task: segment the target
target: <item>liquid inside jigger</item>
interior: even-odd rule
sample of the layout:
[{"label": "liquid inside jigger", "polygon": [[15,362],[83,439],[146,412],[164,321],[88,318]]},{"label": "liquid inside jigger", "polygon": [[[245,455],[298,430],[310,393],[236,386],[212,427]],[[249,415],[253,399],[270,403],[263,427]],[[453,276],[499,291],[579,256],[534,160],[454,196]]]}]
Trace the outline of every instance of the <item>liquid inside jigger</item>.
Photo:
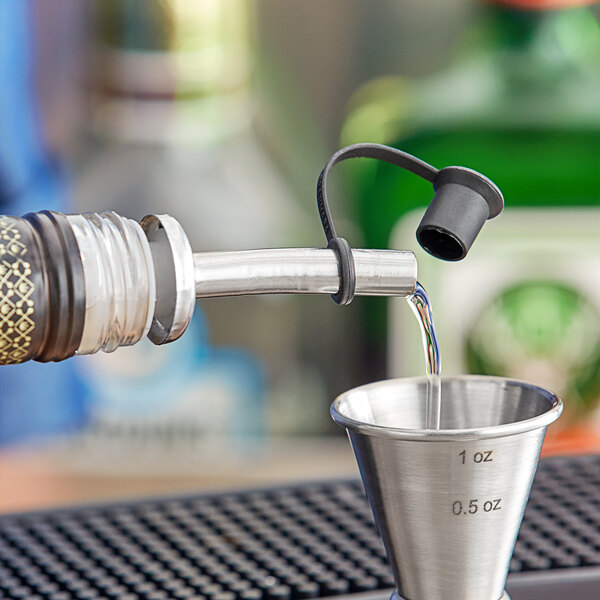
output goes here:
[{"label": "liquid inside jigger", "polygon": [[425,421],[425,429],[440,429],[441,413],[441,358],[439,346],[434,326],[430,301],[424,288],[417,281],[415,292],[407,300],[420,325],[425,356],[427,379],[428,379]]}]

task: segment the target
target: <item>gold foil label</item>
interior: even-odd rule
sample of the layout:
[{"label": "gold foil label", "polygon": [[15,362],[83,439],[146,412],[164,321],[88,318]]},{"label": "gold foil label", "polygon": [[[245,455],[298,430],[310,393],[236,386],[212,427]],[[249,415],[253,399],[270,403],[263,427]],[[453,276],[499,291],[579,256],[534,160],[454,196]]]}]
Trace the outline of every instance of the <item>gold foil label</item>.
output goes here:
[{"label": "gold foil label", "polygon": [[15,364],[24,361],[27,357],[35,324],[33,320],[34,304],[32,297],[35,287],[33,282],[30,278],[31,272],[31,264],[24,258],[27,254],[27,248],[21,240],[21,233],[14,225],[14,218],[4,216],[0,216],[0,364]]}]

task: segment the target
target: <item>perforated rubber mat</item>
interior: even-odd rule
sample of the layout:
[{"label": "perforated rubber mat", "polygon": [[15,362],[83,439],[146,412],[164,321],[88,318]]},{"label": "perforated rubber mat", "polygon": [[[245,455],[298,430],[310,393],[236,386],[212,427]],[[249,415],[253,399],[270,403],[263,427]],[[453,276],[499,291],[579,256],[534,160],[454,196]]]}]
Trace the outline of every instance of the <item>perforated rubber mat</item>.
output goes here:
[{"label": "perforated rubber mat", "polygon": [[[0,598],[35,600],[104,599],[137,600],[198,599],[213,600],[295,600],[379,591],[386,598],[393,583],[382,544],[378,536],[359,481],[342,481],[233,493],[141,501],[132,503],[0,516]],[[541,462],[511,566],[512,574],[581,570],[600,566],[600,457],[545,460]],[[600,599],[600,578],[596,590]]]}]

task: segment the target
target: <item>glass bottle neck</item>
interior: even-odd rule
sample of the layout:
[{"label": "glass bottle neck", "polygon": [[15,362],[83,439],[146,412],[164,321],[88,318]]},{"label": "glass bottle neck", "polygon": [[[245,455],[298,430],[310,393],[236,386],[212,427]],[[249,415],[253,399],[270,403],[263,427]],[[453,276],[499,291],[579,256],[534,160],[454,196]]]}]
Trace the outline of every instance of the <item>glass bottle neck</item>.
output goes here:
[{"label": "glass bottle neck", "polygon": [[176,2],[148,0],[144,2],[104,2],[99,12],[98,33],[100,64],[95,87],[97,108],[94,120],[96,129],[119,139],[137,142],[192,142],[198,145],[210,145],[249,130],[253,109],[250,99],[250,78],[253,66],[253,50],[251,36],[251,11],[244,0],[211,0]]}]

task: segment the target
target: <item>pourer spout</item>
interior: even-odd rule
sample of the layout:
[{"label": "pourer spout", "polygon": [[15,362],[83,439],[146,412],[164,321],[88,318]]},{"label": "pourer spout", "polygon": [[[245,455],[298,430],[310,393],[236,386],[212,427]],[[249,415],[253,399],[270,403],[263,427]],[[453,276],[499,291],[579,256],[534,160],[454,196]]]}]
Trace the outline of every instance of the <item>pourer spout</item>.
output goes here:
[{"label": "pourer spout", "polygon": [[[339,290],[340,282],[338,262],[333,250],[308,248],[285,248],[222,252],[212,252],[194,253],[196,298],[265,294],[334,294]],[[417,265],[415,255],[410,251],[352,249],[356,274],[356,295],[371,296],[407,296],[414,292],[417,275]]]}]

